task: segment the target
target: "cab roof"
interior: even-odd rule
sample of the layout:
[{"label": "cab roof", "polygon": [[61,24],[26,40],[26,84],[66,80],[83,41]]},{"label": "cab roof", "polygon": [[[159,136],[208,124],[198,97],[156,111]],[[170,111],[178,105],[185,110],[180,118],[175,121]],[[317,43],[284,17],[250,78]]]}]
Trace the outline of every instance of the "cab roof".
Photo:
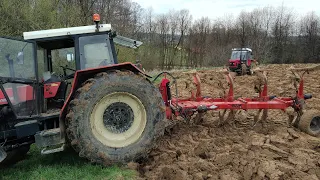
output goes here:
[{"label": "cab roof", "polygon": [[[74,36],[80,35],[99,34],[103,34],[107,32],[111,32],[111,24],[98,24],[99,32],[96,32],[96,25],[84,26],[65,28],[53,29],[36,31],[24,32],[23,34],[24,40],[31,41],[36,41],[38,46],[47,49],[58,49],[65,48],[74,47]],[[116,35],[113,39],[114,43],[123,46],[131,48],[136,48],[144,44],[140,41],[135,40],[122,36]]]},{"label": "cab roof", "polygon": [[[26,32],[23,33],[24,40],[35,40],[47,38],[58,37],[64,36],[75,35],[85,34],[92,33],[96,32],[96,25],[91,25],[89,26],[84,26],[65,28],[53,29],[36,31]],[[104,32],[111,31],[111,24],[99,24],[99,32]]]},{"label": "cab roof", "polygon": [[248,48],[233,48],[232,51],[247,51],[252,52],[252,49]]}]

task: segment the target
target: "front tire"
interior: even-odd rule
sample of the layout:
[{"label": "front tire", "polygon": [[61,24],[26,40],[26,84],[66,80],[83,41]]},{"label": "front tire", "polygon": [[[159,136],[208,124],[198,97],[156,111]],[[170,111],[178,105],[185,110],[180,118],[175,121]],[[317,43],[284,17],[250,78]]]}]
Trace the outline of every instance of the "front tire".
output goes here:
[{"label": "front tire", "polygon": [[110,73],[100,73],[94,78],[87,81],[77,92],[73,101],[71,101],[66,123],[67,125],[67,133],[71,144],[81,157],[85,157],[93,162],[105,165],[116,163],[127,163],[131,161],[137,161],[147,156],[150,150],[154,147],[157,137],[163,134],[164,130],[163,122],[165,117],[164,104],[158,89],[154,86],[142,76],[128,71],[125,72],[117,71]]}]

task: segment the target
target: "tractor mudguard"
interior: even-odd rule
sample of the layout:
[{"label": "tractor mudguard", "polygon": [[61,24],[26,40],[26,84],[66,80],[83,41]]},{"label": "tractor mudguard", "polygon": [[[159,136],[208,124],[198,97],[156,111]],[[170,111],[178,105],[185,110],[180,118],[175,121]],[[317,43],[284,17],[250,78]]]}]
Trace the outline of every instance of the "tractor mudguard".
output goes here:
[{"label": "tractor mudguard", "polygon": [[79,87],[87,80],[94,77],[97,74],[102,72],[106,72],[112,70],[129,70],[135,73],[140,73],[150,78],[152,78],[145,73],[136,66],[130,62],[125,62],[127,63],[112,64],[114,65],[105,66],[96,68],[92,68],[83,70],[79,70],[75,72],[74,79],[73,81],[71,90],[60,112],[60,123],[61,135],[64,136],[65,126],[64,121],[66,114],[67,108],[69,104],[72,99],[74,94]]}]

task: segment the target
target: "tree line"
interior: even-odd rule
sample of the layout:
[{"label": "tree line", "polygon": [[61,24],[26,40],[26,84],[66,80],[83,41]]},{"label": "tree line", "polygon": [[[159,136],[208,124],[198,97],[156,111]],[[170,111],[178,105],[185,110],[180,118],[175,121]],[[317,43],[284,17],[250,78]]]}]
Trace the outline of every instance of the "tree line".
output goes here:
[{"label": "tree line", "polygon": [[[0,0],[0,35],[5,36],[21,36],[23,32],[44,29],[69,27],[92,24],[92,13],[99,13],[103,23],[111,23],[113,28],[119,34],[145,42],[143,46],[139,48],[139,58],[146,69],[156,68],[165,69],[184,67],[220,66],[226,64],[230,57],[232,48],[243,47],[248,47],[253,49],[255,59],[262,63],[303,63],[320,62],[320,37],[319,16],[312,12],[301,15],[297,15],[294,11],[283,6],[258,8],[250,12],[242,11],[238,16],[228,15],[214,19],[203,17],[199,19],[193,19],[188,9],[173,10],[163,14],[157,14],[150,8],[144,9],[138,4],[129,0],[9,0]],[[122,55],[120,61],[136,61],[134,56]],[[131,53],[124,50],[119,53]]]}]

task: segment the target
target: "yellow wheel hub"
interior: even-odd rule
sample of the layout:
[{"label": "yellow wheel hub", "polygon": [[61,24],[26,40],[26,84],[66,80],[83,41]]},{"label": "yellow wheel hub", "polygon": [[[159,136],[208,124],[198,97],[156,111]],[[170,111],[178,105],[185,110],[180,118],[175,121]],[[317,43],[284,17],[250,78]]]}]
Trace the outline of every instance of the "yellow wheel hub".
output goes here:
[{"label": "yellow wheel hub", "polygon": [[146,117],[146,112],[145,108],[140,100],[135,96],[131,94],[124,92],[115,92],[105,96],[95,105],[90,117],[90,121],[91,129],[93,134],[100,142],[109,147],[114,147],[118,148],[125,147],[138,141],[142,134],[145,128],[147,120]]}]

